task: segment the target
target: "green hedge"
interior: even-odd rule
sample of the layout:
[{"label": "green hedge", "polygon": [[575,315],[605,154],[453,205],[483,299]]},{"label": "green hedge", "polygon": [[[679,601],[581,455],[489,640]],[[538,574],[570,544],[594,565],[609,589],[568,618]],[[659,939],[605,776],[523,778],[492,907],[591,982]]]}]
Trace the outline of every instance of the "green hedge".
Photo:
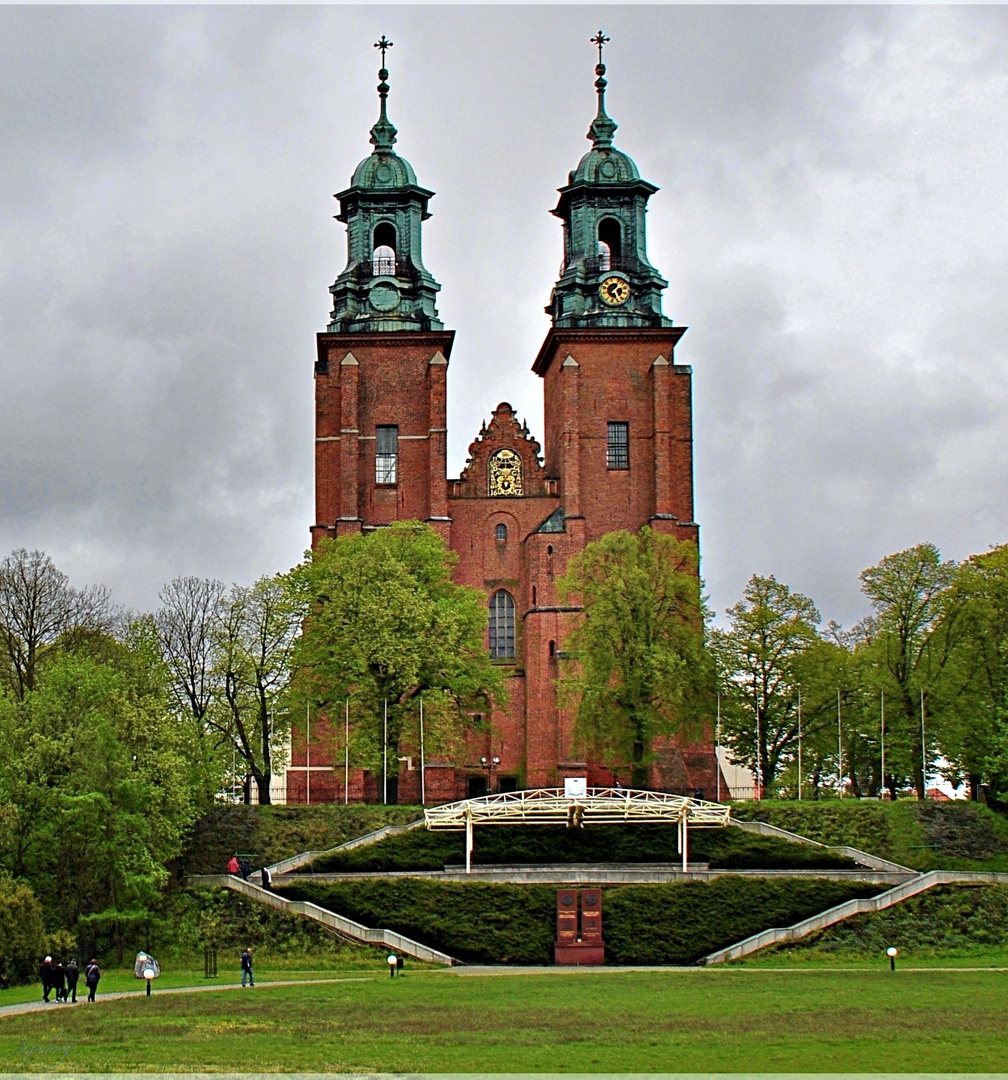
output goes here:
[{"label": "green hedge", "polygon": [[307,850],[325,850],[389,824],[405,824],[423,817],[422,808],[414,806],[391,806],[323,804],[316,806],[216,806],[195,824],[181,856],[172,865],[171,870],[191,874],[219,873],[223,871],[228,858],[235,852],[258,853],[256,865],[275,862]]},{"label": "green hedge", "polygon": [[822,801],[771,801],[735,803],[732,808],[733,817],[740,820],[761,820],[826,844],[846,844],[920,870],[935,868],[1008,870],[1008,819],[978,803],[963,801],[946,802],[906,800],[883,802],[850,799]]},{"label": "green hedge", "polygon": [[896,946],[904,957],[1003,946],[1008,946],[1008,885],[985,886],[946,886],[933,889],[885,911],[857,916],[783,948],[789,952],[820,953],[825,955],[881,957],[888,946]]},{"label": "green hedge", "polygon": [[[635,863],[676,863],[682,858],[677,851],[677,829],[670,825],[630,825],[622,826],[591,826],[581,829],[547,826],[491,826],[474,828],[474,863],[478,865],[529,865],[614,862]],[[850,859],[817,848],[731,829],[697,829],[689,833],[690,861],[707,862],[715,869],[838,869],[854,867]],[[460,865],[464,858],[464,834],[418,829],[368,846],[318,860],[302,869],[305,873],[414,870],[441,870],[446,865]]]},{"label": "green hedge", "polygon": [[[328,884],[307,882],[282,886],[277,890],[290,899],[306,900],[372,927],[389,928],[467,962],[502,964],[550,964],[555,933],[556,886],[437,882],[421,879],[379,879]],[[728,876],[711,881],[616,887],[603,890],[603,934],[607,948],[607,962],[615,964],[691,964],[712,951],[770,927],[788,925],[849,899],[875,895],[880,888],[862,883],[815,880],[787,880]]]}]

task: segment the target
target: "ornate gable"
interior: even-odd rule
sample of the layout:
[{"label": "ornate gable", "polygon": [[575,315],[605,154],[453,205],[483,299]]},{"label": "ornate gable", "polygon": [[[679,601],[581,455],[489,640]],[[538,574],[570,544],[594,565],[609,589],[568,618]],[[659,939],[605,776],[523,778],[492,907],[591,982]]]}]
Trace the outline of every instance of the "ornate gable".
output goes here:
[{"label": "ornate gable", "polygon": [[510,404],[502,401],[493,412],[489,424],[483,423],[479,436],[469,447],[469,456],[459,479],[455,482],[453,495],[474,498],[556,495],[555,482],[547,480],[540,456],[540,445],[530,434],[526,422],[519,422]]}]

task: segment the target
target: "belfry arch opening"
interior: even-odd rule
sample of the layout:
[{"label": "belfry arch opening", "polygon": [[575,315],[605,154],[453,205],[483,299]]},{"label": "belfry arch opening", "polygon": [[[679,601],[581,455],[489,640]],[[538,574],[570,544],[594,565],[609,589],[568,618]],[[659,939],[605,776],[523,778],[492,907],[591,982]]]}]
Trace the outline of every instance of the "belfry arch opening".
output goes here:
[{"label": "belfry arch opening", "polygon": [[599,222],[598,231],[597,251],[600,271],[604,272],[617,266],[621,259],[621,231],[619,222],[613,218],[607,217]]},{"label": "belfry arch opening", "polygon": [[396,275],[396,228],[391,222],[382,221],[375,227],[373,235],[373,246],[372,263],[374,275]]}]

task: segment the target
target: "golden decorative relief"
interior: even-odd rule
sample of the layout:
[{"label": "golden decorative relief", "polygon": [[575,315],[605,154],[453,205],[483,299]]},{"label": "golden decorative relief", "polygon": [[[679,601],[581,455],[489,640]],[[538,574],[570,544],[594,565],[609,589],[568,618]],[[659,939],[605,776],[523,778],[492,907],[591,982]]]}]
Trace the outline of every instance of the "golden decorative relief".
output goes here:
[{"label": "golden decorative relief", "polygon": [[520,457],[514,450],[502,449],[492,456],[489,462],[489,496],[519,496],[523,494],[522,483],[522,462]]}]

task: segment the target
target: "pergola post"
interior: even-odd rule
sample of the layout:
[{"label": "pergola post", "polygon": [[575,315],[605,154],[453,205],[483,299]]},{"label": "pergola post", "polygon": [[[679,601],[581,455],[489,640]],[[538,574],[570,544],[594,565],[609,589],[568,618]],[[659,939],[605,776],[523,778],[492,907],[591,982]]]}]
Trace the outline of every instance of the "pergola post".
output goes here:
[{"label": "pergola post", "polygon": [[473,847],[473,825],[471,813],[467,813],[465,820],[465,871],[467,874],[471,873],[471,858]]},{"label": "pergola post", "polygon": [[688,873],[688,810],[684,810],[681,821],[682,859],[682,869],[684,873]]}]

